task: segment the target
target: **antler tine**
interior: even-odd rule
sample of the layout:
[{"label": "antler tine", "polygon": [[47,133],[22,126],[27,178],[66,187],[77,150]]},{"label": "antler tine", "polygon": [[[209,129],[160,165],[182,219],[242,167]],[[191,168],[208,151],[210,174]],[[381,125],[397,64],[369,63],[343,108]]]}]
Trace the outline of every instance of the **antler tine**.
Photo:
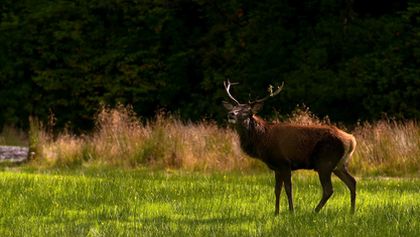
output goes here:
[{"label": "antler tine", "polygon": [[228,80],[226,81],[224,81],[224,86],[227,93],[230,98],[238,104],[240,104],[238,100],[237,100],[231,95],[230,90],[230,86],[233,85],[240,84],[238,83],[232,83]]},{"label": "antler tine", "polygon": [[280,93],[282,90],[284,86],[284,80],[281,85],[282,86],[277,86],[277,88],[273,93],[272,89],[274,88],[270,85],[269,90],[270,94],[263,98],[255,101],[255,102],[259,103],[263,102],[268,99],[268,98],[273,97]]}]

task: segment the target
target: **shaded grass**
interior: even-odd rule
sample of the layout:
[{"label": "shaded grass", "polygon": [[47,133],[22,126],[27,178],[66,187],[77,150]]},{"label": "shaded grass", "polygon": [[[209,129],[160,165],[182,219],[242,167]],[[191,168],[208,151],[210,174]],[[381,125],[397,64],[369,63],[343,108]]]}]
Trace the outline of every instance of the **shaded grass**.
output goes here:
[{"label": "shaded grass", "polygon": [[135,171],[109,170],[104,171],[88,170],[61,172],[49,171],[49,174],[0,172],[0,224],[0,235],[5,236],[171,236],[355,236],[420,236],[420,179],[383,179],[379,178],[359,179],[358,188],[357,210],[355,215],[349,215],[350,200],[348,191],[342,183],[334,178],[335,193],[320,214],[314,214],[313,210],[321,196],[321,189],[316,176],[298,172],[293,176],[294,198],[296,209],[295,214],[288,214],[284,192],[281,197],[281,212],[279,217],[274,217],[274,179],[271,173],[242,174],[237,172],[202,174],[195,172],[169,172],[140,170]]},{"label": "shaded grass", "polygon": [[0,145],[20,146],[27,146],[28,144],[27,139],[28,141],[27,135],[18,129],[12,126],[6,126],[1,129],[0,136]]}]

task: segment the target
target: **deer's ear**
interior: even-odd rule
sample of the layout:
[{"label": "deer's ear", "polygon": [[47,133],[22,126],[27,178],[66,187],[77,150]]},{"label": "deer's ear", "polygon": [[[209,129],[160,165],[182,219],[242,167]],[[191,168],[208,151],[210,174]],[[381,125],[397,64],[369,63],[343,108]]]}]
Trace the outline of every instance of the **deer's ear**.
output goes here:
[{"label": "deer's ear", "polygon": [[223,105],[226,109],[230,111],[231,110],[235,107],[231,104],[225,101],[223,101]]},{"label": "deer's ear", "polygon": [[263,103],[261,102],[257,102],[252,104],[251,105],[251,109],[254,114],[255,114],[261,110],[263,105]]}]

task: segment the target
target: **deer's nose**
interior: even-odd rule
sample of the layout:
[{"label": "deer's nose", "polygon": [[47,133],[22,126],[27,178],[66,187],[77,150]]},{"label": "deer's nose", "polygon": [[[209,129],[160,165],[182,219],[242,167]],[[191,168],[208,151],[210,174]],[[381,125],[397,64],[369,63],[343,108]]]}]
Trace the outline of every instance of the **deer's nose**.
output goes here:
[{"label": "deer's nose", "polygon": [[228,116],[228,121],[231,123],[235,123],[236,121],[236,114],[238,113],[233,112],[229,112],[227,118]]},{"label": "deer's nose", "polygon": [[238,113],[236,111],[232,111],[228,113],[228,117],[231,118],[236,118]]}]

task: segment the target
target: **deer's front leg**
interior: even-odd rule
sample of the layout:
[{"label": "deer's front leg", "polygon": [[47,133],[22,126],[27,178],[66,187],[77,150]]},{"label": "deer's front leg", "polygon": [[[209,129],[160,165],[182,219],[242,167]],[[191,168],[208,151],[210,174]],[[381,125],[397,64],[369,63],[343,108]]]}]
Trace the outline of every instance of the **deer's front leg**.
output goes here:
[{"label": "deer's front leg", "polygon": [[291,170],[287,168],[282,168],[275,171],[276,183],[276,191],[275,189],[276,195],[276,210],[275,214],[278,214],[279,198],[281,189],[284,184],[284,186],[287,195],[289,208],[289,211],[292,212],[294,211],[292,194],[291,175]]},{"label": "deer's front leg", "polygon": [[291,170],[289,169],[285,170],[283,170],[282,173],[283,181],[284,185],[288,200],[289,207],[289,211],[292,212],[294,211],[293,203],[291,178]]},{"label": "deer's front leg", "polygon": [[278,215],[279,213],[279,209],[280,195],[283,184],[283,181],[280,175],[276,170],[275,173],[275,195],[276,199],[275,206],[275,215]]}]

